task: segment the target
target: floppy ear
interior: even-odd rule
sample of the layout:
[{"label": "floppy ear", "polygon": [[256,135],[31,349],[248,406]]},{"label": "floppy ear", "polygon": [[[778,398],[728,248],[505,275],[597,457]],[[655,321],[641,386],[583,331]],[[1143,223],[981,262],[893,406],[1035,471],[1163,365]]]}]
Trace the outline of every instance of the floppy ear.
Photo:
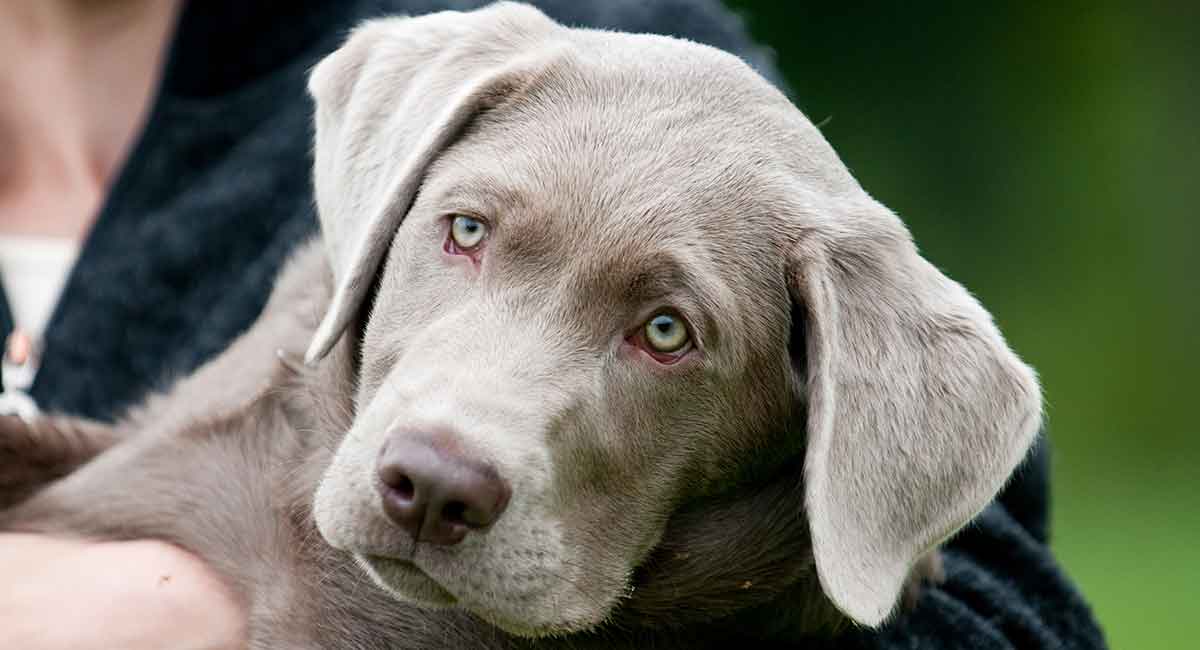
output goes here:
[{"label": "floppy ear", "polygon": [[817,572],[824,591],[838,609],[862,625],[877,626],[892,612],[910,569],[919,558],[965,524],[995,496],[1033,442],[1041,420],[1040,394],[1034,373],[1011,352],[984,309],[962,288],[919,256],[905,228],[893,214],[868,199],[834,227],[806,229],[792,250],[788,266],[793,303],[804,319],[806,350],[802,357],[808,438],[805,465],[805,499]]},{"label": "floppy ear", "polygon": [[308,89],[316,103],[314,185],[321,228],[335,280],[334,297],[307,351],[306,362],[315,363],[334,345],[364,300],[396,231],[415,198],[427,169],[440,153],[454,141],[475,116],[528,86],[556,57],[550,36],[559,26],[532,7],[501,2],[476,12],[443,12],[415,18],[394,18],[371,21],[356,29],[344,45],[319,63],[310,74]]}]

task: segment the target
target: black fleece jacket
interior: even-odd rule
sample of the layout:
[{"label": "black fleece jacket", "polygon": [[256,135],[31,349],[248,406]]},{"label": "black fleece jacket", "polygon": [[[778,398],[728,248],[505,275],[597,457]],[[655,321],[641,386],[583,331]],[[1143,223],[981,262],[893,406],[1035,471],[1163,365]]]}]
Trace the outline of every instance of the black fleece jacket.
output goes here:
[{"label": "black fleece jacket", "polygon": [[[46,351],[32,394],[44,409],[103,419],[113,418],[148,391],[184,374],[217,353],[252,322],[263,305],[276,272],[294,245],[316,231],[310,183],[311,105],[303,89],[307,69],[333,49],[357,20],[385,13],[421,13],[448,8],[467,9],[483,3],[472,0],[435,0],[291,2],[205,0],[189,3],[180,19],[149,120],[96,220],[45,334]],[[833,646],[872,648],[1100,648],[1105,643],[1089,609],[1054,560],[1047,545],[1047,464],[1045,446],[1040,445],[1002,496],[949,545],[946,555],[947,582],[925,593],[915,611],[877,631],[857,631]],[[672,34],[711,44],[740,55],[773,81],[780,82],[767,50],[752,44],[739,20],[715,0],[601,1],[545,0],[533,3],[563,23]],[[0,300],[0,333],[6,336],[12,325],[8,307]]]}]

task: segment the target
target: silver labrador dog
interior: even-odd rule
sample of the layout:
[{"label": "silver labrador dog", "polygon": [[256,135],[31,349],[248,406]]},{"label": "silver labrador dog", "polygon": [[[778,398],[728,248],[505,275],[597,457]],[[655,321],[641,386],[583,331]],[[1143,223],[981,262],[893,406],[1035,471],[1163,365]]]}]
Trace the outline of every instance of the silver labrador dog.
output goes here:
[{"label": "silver labrador dog", "polygon": [[316,103],[315,186],[323,238],[295,254],[258,323],[215,360],[112,427],[53,416],[25,424],[8,418],[0,435],[1,528],[105,538],[161,537],[200,555],[232,586],[246,607],[255,648],[694,647],[741,638],[835,633],[843,622],[875,627],[888,619],[913,583],[937,572],[935,548],[993,499],[1034,440],[1040,421],[1040,387],[974,298],[921,257],[898,217],[864,193],[817,130],[784,96],[732,55],[674,38],[564,28],[530,7],[502,2],[479,11],[371,21],[313,70],[309,86]]}]

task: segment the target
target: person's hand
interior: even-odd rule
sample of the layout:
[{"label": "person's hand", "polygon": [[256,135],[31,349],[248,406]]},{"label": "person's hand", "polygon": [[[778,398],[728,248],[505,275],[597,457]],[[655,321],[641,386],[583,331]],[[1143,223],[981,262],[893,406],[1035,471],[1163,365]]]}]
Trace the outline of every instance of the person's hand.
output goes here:
[{"label": "person's hand", "polygon": [[244,646],[246,620],[232,593],[198,558],[168,543],[153,541],[115,542],[86,542],[33,535],[0,533],[0,647],[34,650],[87,649],[230,650]]}]

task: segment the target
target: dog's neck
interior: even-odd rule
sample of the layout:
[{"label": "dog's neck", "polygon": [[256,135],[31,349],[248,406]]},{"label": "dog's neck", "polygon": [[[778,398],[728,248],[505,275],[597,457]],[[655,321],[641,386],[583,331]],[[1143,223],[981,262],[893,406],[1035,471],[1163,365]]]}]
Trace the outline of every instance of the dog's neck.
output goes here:
[{"label": "dog's neck", "polygon": [[823,596],[815,573],[807,524],[801,508],[803,487],[798,469],[788,465],[776,471],[774,478],[754,486],[740,486],[726,496],[711,497],[679,511],[670,519],[662,541],[636,572],[634,592],[615,617],[622,623],[678,628],[710,625],[763,639],[781,640],[836,632],[845,620]]}]

